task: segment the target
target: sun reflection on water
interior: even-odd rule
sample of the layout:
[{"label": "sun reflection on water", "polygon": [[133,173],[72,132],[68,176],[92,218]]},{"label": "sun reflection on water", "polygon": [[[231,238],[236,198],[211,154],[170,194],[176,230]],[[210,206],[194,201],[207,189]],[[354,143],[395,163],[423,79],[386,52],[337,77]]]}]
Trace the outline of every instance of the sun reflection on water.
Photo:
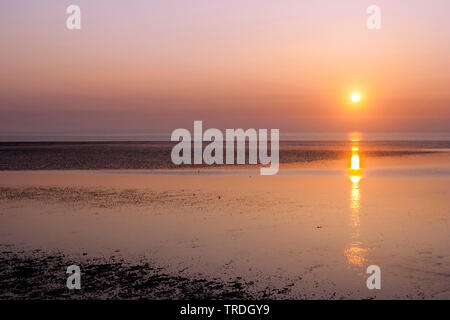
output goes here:
[{"label": "sun reflection on water", "polygon": [[350,201],[350,222],[349,220],[350,237],[351,241],[344,251],[348,263],[353,266],[363,266],[367,261],[366,254],[370,249],[362,247],[364,246],[360,239],[361,238],[360,231],[360,219],[361,195],[360,182],[362,178],[359,149],[355,144],[352,148],[352,152],[350,160],[349,177],[351,182]]},{"label": "sun reflection on water", "polygon": [[351,170],[360,170],[360,158],[358,154],[355,154],[357,152],[355,151],[352,152],[354,153],[351,158]]}]

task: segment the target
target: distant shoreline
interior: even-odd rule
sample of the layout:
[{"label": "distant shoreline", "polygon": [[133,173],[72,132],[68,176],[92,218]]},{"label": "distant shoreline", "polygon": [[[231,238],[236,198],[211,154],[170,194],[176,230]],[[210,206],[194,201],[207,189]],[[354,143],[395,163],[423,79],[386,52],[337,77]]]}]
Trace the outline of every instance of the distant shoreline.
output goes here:
[{"label": "distant shoreline", "polygon": [[[121,142],[170,142],[170,133],[122,133],[118,134],[112,133],[99,134],[93,133],[82,133],[78,134],[72,133],[14,133],[0,132],[0,143],[9,142],[74,142],[78,143],[83,142],[110,142],[114,143]],[[450,141],[450,132],[441,131],[429,132],[358,132],[357,135],[361,141],[369,141],[373,142],[388,141]],[[280,141],[303,142],[321,142],[325,141],[332,142],[348,142],[352,136],[352,133],[344,132],[292,132],[280,130]]]}]

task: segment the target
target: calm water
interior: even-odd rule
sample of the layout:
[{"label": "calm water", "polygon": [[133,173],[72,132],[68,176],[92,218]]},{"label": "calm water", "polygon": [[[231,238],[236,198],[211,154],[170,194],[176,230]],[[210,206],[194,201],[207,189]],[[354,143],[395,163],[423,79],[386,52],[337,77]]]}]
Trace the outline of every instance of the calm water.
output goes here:
[{"label": "calm water", "polygon": [[[349,141],[353,136],[358,136],[360,140],[372,141],[450,141],[450,132],[375,132],[361,133],[357,132],[353,133],[341,132],[286,132],[280,131],[280,140],[307,141]],[[162,141],[170,141],[170,132],[165,133],[141,134],[47,134],[16,134],[0,133],[0,142],[29,142],[56,141],[60,142],[77,141]]]}]

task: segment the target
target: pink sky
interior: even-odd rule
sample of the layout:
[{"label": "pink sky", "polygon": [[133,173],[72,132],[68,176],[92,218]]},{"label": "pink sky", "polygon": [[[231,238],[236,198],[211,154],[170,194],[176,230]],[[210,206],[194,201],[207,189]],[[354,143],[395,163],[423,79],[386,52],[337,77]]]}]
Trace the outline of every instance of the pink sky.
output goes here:
[{"label": "pink sky", "polygon": [[[0,132],[75,133],[93,132],[98,133],[169,132],[178,127],[191,127],[194,120],[203,120],[205,127],[233,128],[243,127],[279,128],[286,131],[447,131],[450,127],[450,4],[449,0],[421,1],[365,1],[361,0],[277,1],[262,0],[242,1],[233,0],[221,1],[168,0],[160,1],[55,1],[39,1],[5,0],[0,3]],[[66,6],[77,3],[82,9],[82,31],[70,31],[65,28]],[[382,12],[382,29],[374,31],[366,28],[366,8],[372,4],[380,5]],[[363,100],[357,105],[349,105],[349,94],[360,91]]]}]

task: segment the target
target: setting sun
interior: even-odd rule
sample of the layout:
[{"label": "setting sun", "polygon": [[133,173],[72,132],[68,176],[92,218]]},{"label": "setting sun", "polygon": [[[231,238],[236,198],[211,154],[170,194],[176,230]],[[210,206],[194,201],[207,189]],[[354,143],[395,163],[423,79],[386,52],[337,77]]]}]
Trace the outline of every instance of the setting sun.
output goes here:
[{"label": "setting sun", "polygon": [[361,97],[360,98],[360,94],[356,93],[355,93],[353,94],[352,94],[351,98],[353,102],[359,102]]}]

